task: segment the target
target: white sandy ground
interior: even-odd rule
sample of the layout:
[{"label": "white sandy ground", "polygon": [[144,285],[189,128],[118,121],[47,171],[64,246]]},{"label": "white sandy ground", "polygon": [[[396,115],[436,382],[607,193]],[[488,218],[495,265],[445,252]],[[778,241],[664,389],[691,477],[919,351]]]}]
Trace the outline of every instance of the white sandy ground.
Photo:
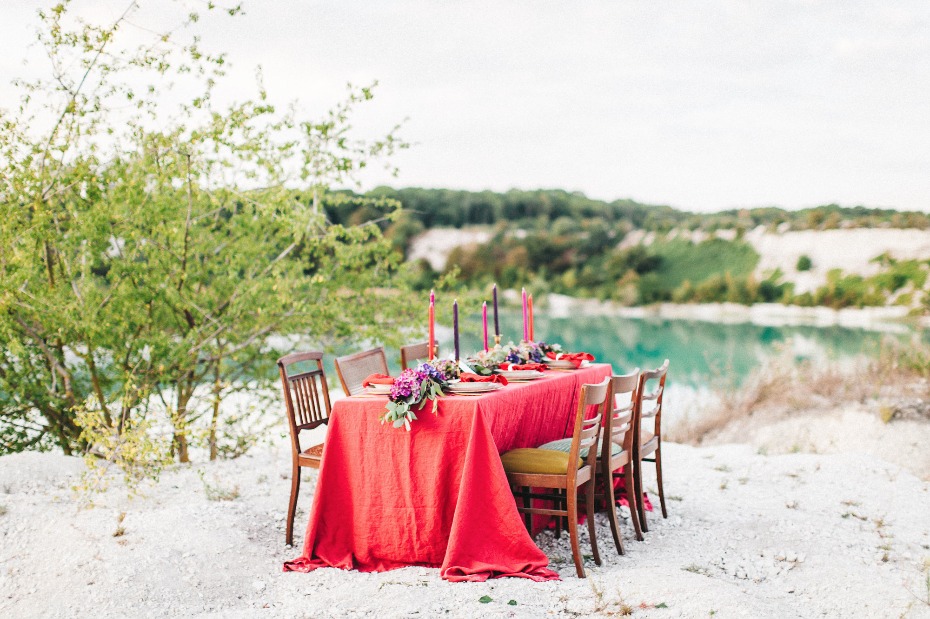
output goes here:
[{"label": "white sandy ground", "polygon": [[[651,531],[644,542],[635,542],[628,522],[624,526],[627,556],[616,556],[605,517],[596,519],[603,566],[587,561],[588,579],[576,579],[566,536],[556,541],[547,531],[536,538],[564,579],[542,584],[514,578],[475,583],[442,582],[436,569],[409,568],[373,575],[326,568],[309,574],[282,573],[282,563],[300,553],[282,544],[290,470],[288,444],[284,439],[237,460],[173,467],[141,498],[130,500],[117,488],[98,497],[94,508],[78,508],[71,490],[84,466],[78,459],[52,454],[24,453],[0,458],[0,617],[359,617],[570,617],[619,616],[627,610],[635,617],[930,617],[925,580],[930,559],[930,484],[904,468],[865,456],[869,441],[857,441],[843,410],[825,411],[851,438],[819,449],[846,453],[762,455],[760,447],[736,444],[696,448],[669,443],[664,447],[669,520],[650,514]],[[306,473],[296,526],[299,545],[308,516],[315,473]],[[199,470],[209,484],[240,492],[232,501],[208,501]],[[122,511],[124,534],[114,538]],[[737,440],[766,441],[754,436]],[[904,435],[914,428],[899,426]]]}]

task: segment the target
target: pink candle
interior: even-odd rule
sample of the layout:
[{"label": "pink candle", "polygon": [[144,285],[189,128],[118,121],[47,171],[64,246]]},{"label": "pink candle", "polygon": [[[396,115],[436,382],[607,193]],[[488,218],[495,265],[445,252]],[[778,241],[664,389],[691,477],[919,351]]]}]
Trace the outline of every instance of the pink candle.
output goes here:
[{"label": "pink candle", "polygon": [[430,362],[434,358],[435,344],[435,305],[433,301],[431,301],[428,310],[428,329],[429,339],[428,345],[429,349],[428,354],[428,359]]},{"label": "pink candle", "polygon": [[533,298],[531,293],[528,298],[528,307],[529,341],[535,341],[534,325],[533,302]]},{"label": "pink candle", "polygon": [[453,334],[454,346],[455,360],[457,363],[460,359],[459,336],[459,331],[458,308],[457,300],[455,300],[453,304]]},{"label": "pink candle", "polygon": [[431,304],[435,303],[435,297],[434,290],[431,289],[430,296],[430,302]]},{"label": "pink candle", "polygon": [[529,337],[528,328],[528,306],[527,293],[524,287],[522,290],[522,298],[523,320],[523,340],[527,342]]},{"label": "pink candle", "polygon": [[488,349],[489,351],[488,332],[487,303],[483,301],[482,308],[483,337],[484,349],[487,353]]}]

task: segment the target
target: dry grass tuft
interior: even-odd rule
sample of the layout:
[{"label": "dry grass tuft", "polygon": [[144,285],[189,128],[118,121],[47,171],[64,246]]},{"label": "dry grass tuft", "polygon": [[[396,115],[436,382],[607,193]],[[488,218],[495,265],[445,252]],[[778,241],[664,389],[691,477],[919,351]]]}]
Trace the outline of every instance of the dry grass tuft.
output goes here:
[{"label": "dry grass tuft", "polygon": [[125,528],[121,525],[124,520],[127,513],[121,511],[117,518],[117,527],[113,534],[113,537],[122,537],[125,533]]},{"label": "dry grass tuft", "polygon": [[895,342],[886,342],[877,358],[870,360],[863,358],[851,363],[835,363],[820,365],[807,361],[797,361],[786,347],[781,353],[767,360],[738,387],[732,380],[723,380],[716,389],[717,403],[669,429],[667,436],[672,441],[699,444],[711,438],[733,422],[763,411],[776,411],[785,415],[842,402],[864,402],[875,400],[882,402],[876,409],[883,421],[930,415],[930,347],[916,340],[906,347]]}]

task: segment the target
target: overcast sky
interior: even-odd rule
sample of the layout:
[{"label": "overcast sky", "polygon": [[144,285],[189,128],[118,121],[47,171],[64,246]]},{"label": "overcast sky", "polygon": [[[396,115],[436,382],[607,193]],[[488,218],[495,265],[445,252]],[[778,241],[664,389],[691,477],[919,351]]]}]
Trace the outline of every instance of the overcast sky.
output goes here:
[{"label": "overcast sky", "polygon": [[[416,145],[395,159],[402,172],[396,180],[374,173],[363,183],[474,189],[563,188],[605,199],[627,198],[702,211],[769,205],[797,208],[831,202],[930,211],[930,0],[684,1],[486,2],[245,0],[246,17],[222,22],[222,30],[207,24],[206,45],[231,51],[233,88],[254,92],[254,65],[263,65],[267,89],[279,101],[299,99],[320,112],[345,95],[345,83],[381,82],[375,98],[355,125],[372,138],[407,117],[403,135]],[[49,4],[32,0],[4,0],[0,5],[0,88],[18,75],[38,7]],[[75,9],[95,18],[124,4],[116,0],[75,0]]]}]

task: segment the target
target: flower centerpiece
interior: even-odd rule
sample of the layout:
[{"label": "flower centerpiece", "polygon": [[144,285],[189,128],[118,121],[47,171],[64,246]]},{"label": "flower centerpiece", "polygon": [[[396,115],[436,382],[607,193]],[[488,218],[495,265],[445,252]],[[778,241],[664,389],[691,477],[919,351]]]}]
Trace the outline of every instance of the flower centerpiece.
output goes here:
[{"label": "flower centerpiece", "polygon": [[507,351],[499,345],[487,350],[481,350],[474,355],[466,359],[466,363],[478,374],[484,376],[491,375],[495,369],[506,360]]},{"label": "flower centerpiece", "polygon": [[549,352],[557,355],[563,352],[561,345],[557,343],[553,343],[539,342],[538,345],[543,355],[543,356],[547,356]]},{"label": "flower centerpiece", "polygon": [[461,370],[456,362],[452,360],[435,358],[430,362],[430,366],[445,376],[446,381],[454,380],[458,378],[461,372]]},{"label": "flower centerpiece", "polygon": [[[410,432],[410,423],[417,419],[414,409],[419,408],[427,399],[434,402],[436,398],[444,395],[443,389],[447,387],[449,379],[446,374],[428,363],[423,363],[415,368],[404,370],[395,380],[392,386],[385,413],[380,418],[381,423],[391,422],[394,428],[404,427]],[[434,403],[433,411],[436,415],[436,408]]]},{"label": "flower centerpiece", "polygon": [[519,344],[509,343],[505,348],[506,355],[503,361],[516,364],[535,363],[543,362],[544,352],[538,343],[527,341],[521,341]]}]

